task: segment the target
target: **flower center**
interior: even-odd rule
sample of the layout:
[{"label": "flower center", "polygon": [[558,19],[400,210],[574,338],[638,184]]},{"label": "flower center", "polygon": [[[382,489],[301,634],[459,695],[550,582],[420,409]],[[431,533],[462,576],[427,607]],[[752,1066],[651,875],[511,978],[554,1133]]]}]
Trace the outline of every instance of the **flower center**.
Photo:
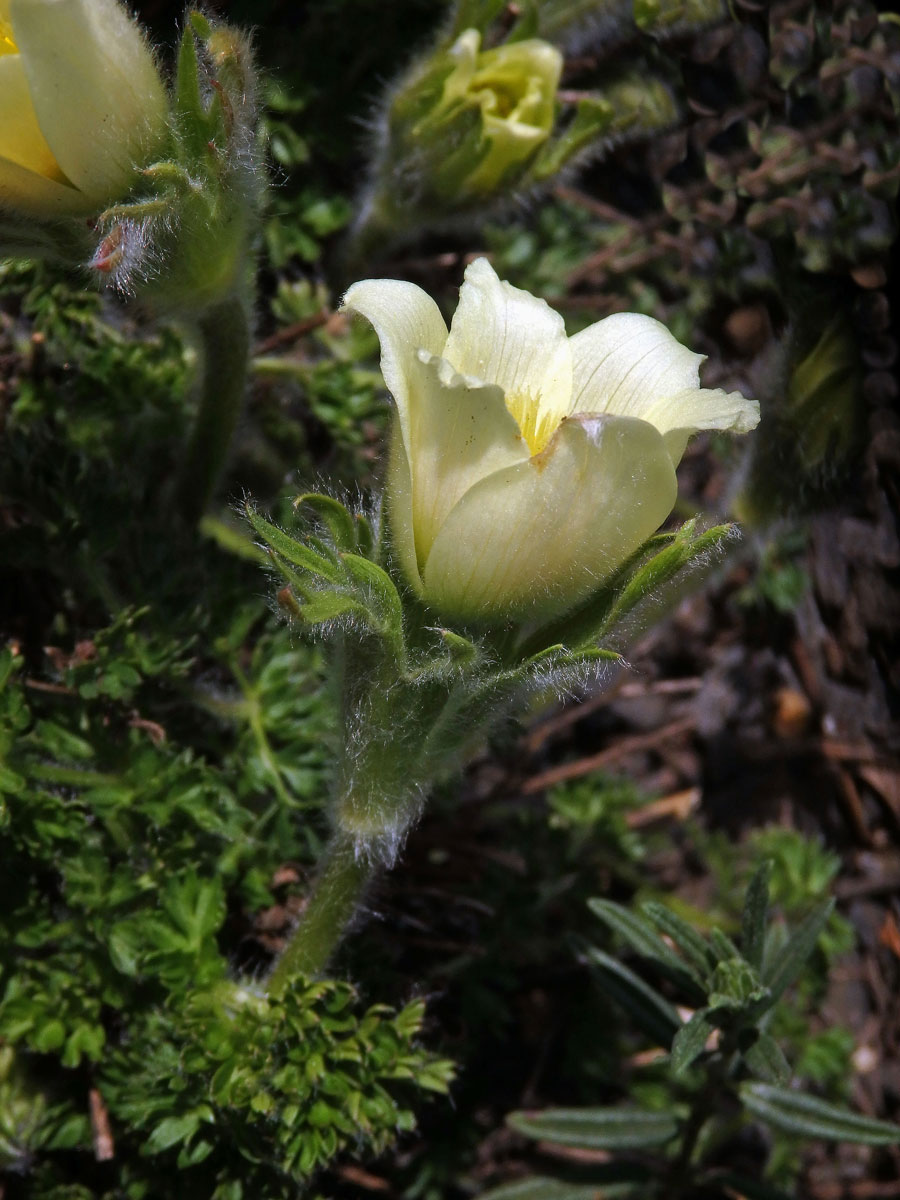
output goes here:
[{"label": "flower center", "polygon": [[481,100],[485,110],[492,115],[505,119],[509,118],[515,111],[521,98],[514,90],[495,81],[487,81],[483,83],[473,83],[472,89]]},{"label": "flower center", "polygon": [[527,390],[505,394],[506,407],[517,423],[521,434],[528,446],[532,456],[539,454],[546,446],[559,424],[558,416],[552,410],[542,409],[540,391],[533,393]]},{"label": "flower center", "polygon": [[13,37],[11,27],[8,22],[0,18],[0,56],[15,54],[19,52]]}]

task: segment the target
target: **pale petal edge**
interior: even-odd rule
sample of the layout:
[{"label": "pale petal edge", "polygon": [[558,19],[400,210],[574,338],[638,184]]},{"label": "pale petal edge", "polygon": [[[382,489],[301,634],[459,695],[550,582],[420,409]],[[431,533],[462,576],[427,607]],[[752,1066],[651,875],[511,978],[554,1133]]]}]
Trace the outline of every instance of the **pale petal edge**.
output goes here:
[{"label": "pale petal edge", "polygon": [[714,430],[744,435],[756,428],[760,419],[759,402],[745,397],[739,392],[726,392],[721,389],[689,389],[658,402],[657,410],[648,418],[661,431],[675,466],[680,461],[689,438],[699,431]]},{"label": "pale petal edge", "polygon": [[650,414],[659,400],[699,386],[699,368],[705,357],[683,346],[662,323],[648,316],[634,313],[616,313],[597,322],[569,339],[573,365],[573,412],[605,412],[652,421]]}]

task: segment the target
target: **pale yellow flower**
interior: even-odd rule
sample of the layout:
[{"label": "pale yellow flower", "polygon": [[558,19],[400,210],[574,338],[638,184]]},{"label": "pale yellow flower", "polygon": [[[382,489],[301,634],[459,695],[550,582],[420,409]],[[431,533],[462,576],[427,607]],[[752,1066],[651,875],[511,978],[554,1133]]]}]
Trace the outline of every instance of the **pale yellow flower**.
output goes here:
[{"label": "pale yellow flower", "polygon": [[380,337],[382,373],[397,406],[387,483],[388,514],[395,553],[415,593],[441,613],[465,619],[492,621],[560,613],[587,596],[661,525],[673,507],[677,492],[675,470],[691,434],[701,429],[751,430],[759,420],[758,404],[738,394],[699,387],[700,356],[681,346],[661,323],[640,314],[614,314],[567,339],[563,319],[542,300],[499,280],[486,259],[469,266],[449,333],[436,303],[414,284],[392,280],[367,280],[351,286],[343,304],[368,319]]},{"label": "pale yellow flower", "polygon": [[145,164],[161,147],[166,131],[167,99],[151,52],[139,27],[115,0],[0,0],[0,205],[38,216],[89,214],[124,196],[133,185],[135,166]]}]

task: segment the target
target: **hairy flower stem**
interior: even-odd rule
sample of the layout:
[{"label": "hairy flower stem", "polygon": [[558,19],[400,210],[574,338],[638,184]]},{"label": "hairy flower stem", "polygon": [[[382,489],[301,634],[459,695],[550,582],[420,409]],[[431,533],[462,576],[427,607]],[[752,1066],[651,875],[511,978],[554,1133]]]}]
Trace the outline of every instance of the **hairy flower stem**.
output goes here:
[{"label": "hairy flower stem", "polygon": [[200,384],[197,416],[182,466],[178,490],[181,511],[188,522],[194,524],[201,518],[213,495],[225,463],[234,430],[242,410],[245,392],[250,348],[250,326],[246,304],[240,295],[233,295],[203,311],[197,322],[200,344]]},{"label": "hairy flower stem", "polygon": [[318,879],[299,924],[277,962],[268,980],[268,993],[276,999],[282,996],[298,976],[316,976],[324,970],[358,907],[378,864],[356,853],[354,840],[338,829],[326,850]]}]

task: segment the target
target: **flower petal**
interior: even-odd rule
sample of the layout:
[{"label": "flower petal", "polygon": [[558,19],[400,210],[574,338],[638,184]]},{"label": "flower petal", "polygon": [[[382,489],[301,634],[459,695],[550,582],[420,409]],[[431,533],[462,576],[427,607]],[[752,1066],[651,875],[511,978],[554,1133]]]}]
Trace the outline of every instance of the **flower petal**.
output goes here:
[{"label": "flower petal", "polygon": [[401,569],[417,594],[421,596],[423,587],[416,554],[415,533],[413,523],[413,494],[410,461],[405,448],[400,427],[399,413],[395,413],[390,441],[387,474],[386,503],[390,546],[399,561]]},{"label": "flower petal", "polygon": [[117,197],[130,187],[136,162],[145,162],[157,149],[166,132],[167,98],[151,53],[140,30],[116,0],[10,0],[10,15],[15,38],[22,58],[37,119],[59,166],[73,184],[100,204]]},{"label": "flower petal", "polygon": [[565,421],[543,455],[487,476],[469,490],[450,512],[434,542],[424,570],[425,594],[438,610],[463,618],[490,620],[560,613],[587,595],[659,526],[674,506],[677,489],[674,469],[660,433],[646,422],[603,414],[577,417]]},{"label": "flower petal", "polygon": [[0,155],[26,169],[58,182],[64,180],[59,167],[42,133],[32,104],[21,56],[17,54],[0,56]]},{"label": "flower petal", "polygon": [[662,433],[674,465],[680,461],[689,438],[698,430],[721,430],[739,434],[747,433],[756,427],[760,418],[759,401],[745,398],[740,392],[727,393],[721,389],[690,388],[672,396],[661,398],[647,410],[645,418]]},{"label": "flower petal", "polygon": [[373,326],[381,344],[381,369],[385,383],[397,406],[404,445],[409,450],[409,414],[415,395],[422,391],[423,365],[417,357],[417,350],[422,349],[432,355],[441,356],[447,337],[447,329],[437,304],[422,289],[409,282],[387,279],[361,281],[352,285],[344,296],[341,309],[358,313]]},{"label": "flower petal", "polygon": [[466,176],[466,186],[475,194],[489,194],[503,185],[504,177],[511,171],[521,171],[534,152],[546,139],[547,133],[528,124],[514,120],[510,117],[498,118],[485,110],[483,117],[484,133],[490,144],[490,149],[475,169]]},{"label": "flower petal", "polygon": [[572,360],[563,320],[544,301],[499,280],[487,259],[478,259],[467,268],[460,298],[443,355],[457,371],[500,386],[533,451],[544,447],[561,420],[572,412]]},{"label": "flower petal", "polygon": [[529,451],[515,420],[508,411],[501,388],[456,373],[447,361],[420,350],[418,357],[424,369],[424,386],[410,410],[413,511],[417,557],[420,568],[424,565],[434,540],[448,513],[465,493],[487,475],[529,458]]},{"label": "flower petal", "polygon": [[413,483],[410,452],[412,415],[420,405],[428,386],[426,368],[417,353],[420,349],[431,355],[440,355],[447,338],[447,329],[436,303],[423,290],[408,282],[385,279],[362,281],[352,285],[344,297],[342,309],[355,312],[370,322],[379,338],[381,349],[381,368],[386,386],[394,398],[397,413],[391,447],[388,471],[388,502],[393,546],[409,579],[418,590],[420,585],[413,528]]},{"label": "flower petal", "polygon": [[699,367],[705,357],[683,347],[660,322],[642,314],[616,313],[598,322],[572,337],[569,342],[573,361],[574,412],[603,412],[649,420],[658,400],[699,387]]},{"label": "flower petal", "polygon": [[660,322],[640,314],[614,314],[569,339],[573,357],[575,412],[601,411],[636,417],[655,426],[663,436],[674,464],[679,463],[689,437],[700,429],[721,429],[745,434],[759,422],[759,404],[735,392],[699,388],[699,368],[705,357],[684,348]]},{"label": "flower petal", "polygon": [[516,121],[536,127],[546,136],[552,126],[556,93],[564,61],[563,55],[556,47],[540,39],[529,39],[485,51],[479,57],[471,85],[474,90],[487,89],[495,90],[515,102],[507,115]]}]

